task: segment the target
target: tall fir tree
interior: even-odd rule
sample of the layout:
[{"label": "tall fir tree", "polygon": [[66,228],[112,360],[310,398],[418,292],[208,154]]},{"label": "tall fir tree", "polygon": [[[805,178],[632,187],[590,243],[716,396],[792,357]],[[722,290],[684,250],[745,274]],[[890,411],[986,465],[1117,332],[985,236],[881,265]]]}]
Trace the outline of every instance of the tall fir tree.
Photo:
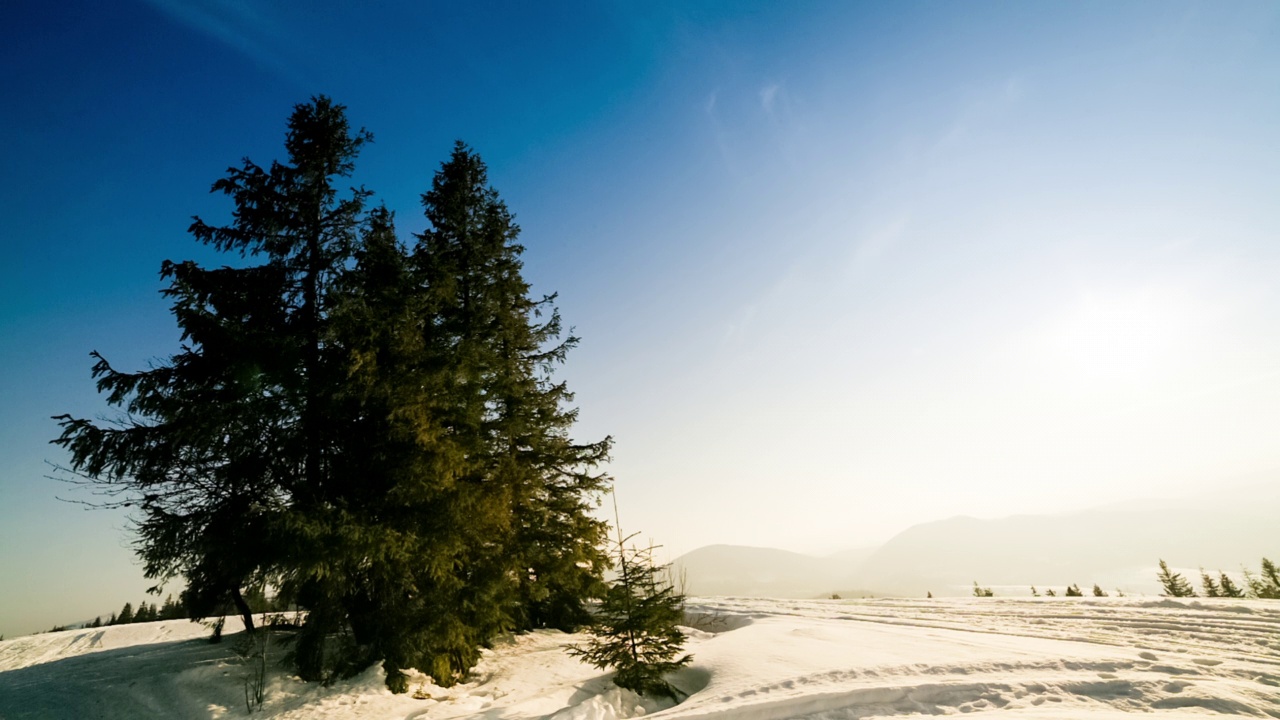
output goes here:
[{"label": "tall fir tree", "polygon": [[577,416],[566,383],[554,381],[552,372],[578,340],[564,337],[553,294],[536,300],[522,274],[520,229],[488,180],[486,165],[475,153],[459,142],[421,198],[429,228],[419,235],[407,270],[387,263],[388,273],[413,287],[409,316],[416,314],[420,337],[414,340],[396,332],[395,343],[421,342],[421,360],[408,366],[417,386],[430,390],[425,401],[434,424],[425,434],[431,438],[422,466],[405,473],[394,494],[426,503],[434,521],[417,532],[436,549],[434,561],[417,574],[425,630],[414,652],[428,658],[424,668],[440,683],[450,683],[477,661],[476,647],[502,631],[550,626],[570,629],[588,618],[583,600],[603,591],[605,524],[589,514],[609,478],[595,469],[607,459],[611,440],[578,444],[568,434]]},{"label": "tall fir tree", "polygon": [[264,168],[246,160],[213,186],[235,203],[230,225],[214,227],[196,218],[190,231],[200,241],[244,258],[243,266],[206,269],[192,262],[164,263],[162,273],[184,341],[180,352],[148,371],[124,374],[99,357],[94,376],[122,418],[106,425],[62,415],[59,444],[71,451],[70,471],[140,512],[137,545],[149,578],[185,578],[182,606],[195,618],[217,616],[234,607],[252,629],[251,601],[267,584],[306,612],[293,654],[303,679],[330,679],[382,657],[391,689],[407,690],[405,668],[418,667],[444,686],[455,682],[479,660],[479,648],[503,631],[549,626],[570,628],[587,617],[583,601],[602,592],[604,524],[589,514],[610,479],[596,469],[608,456],[610,440],[577,444],[569,435],[576,417],[566,385],[551,376],[577,338],[564,338],[552,295],[535,301],[521,272],[519,228],[488,182],[485,164],[460,142],[422,198],[429,226],[411,249],[398,241],[389,210],[366,210],[367,190],[339,191],[369,133],[351,130],[342,107],[321,96],[294,109],[286,139],[287,161]]},{"label": "tall fir tree", "polygon": [[[182,601],[194,618],[218,615],[233,606],[252,629],[252,616],[242,594],[245,587],[275,575],[301,595],[325,596],[314,587],[342,574],[324,560],[332,504],[326,450],[335,427],[328,420],[325,389],[334,383],[335,367],[326,359],[326,313],[334,278],[346,267],[368,193],[359,189],[339,198],[338,183],[352,173],[354,157],[370,135],[349,128],[342,106],[322,96],[294,108],[285,141],[289,162],[262,167],[247,159],[212,187],[231,198],[235,206],[231,225],[216,227],[196,218],[189,230],[198,241],[261,263],[208,269],[191,262],[165,262],[161,270],[184,341],[180,352],[154,368],[136,373],[119,372],[99,356],[93,371],[108,402],[122,410],[119,421],[102,424],[61,415],[62,435],[54,441],[71,451],[71,471],[139,510],[137,545],[147,576],[162,582],[181,575],[187,582]],[[331,624],[310,634],[321,639],[334,629]],[[308,626],[320,625],[326,614],[319,612]]]}]

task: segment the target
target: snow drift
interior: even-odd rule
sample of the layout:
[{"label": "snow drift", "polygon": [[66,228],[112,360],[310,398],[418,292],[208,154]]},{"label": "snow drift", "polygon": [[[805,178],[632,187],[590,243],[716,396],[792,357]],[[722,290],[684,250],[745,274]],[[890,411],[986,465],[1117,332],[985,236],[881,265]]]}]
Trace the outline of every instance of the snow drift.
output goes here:
[{"label": "snow drift", "polygon": [[[378,668],[329,687],[303,683],[277,666],[268,674],[265,705],[257,718],[482,718],[486,720],[615,720],[651,715],[684,720],[832,720],[964,713],[1005,718],[1113,718],[1152,711],[1163,717],[1280,717],[1280,604],[1264,601],[1108,598],[798,601],[721,598],[690,602],[688,617],[694,663],[671,680],[689,696],[680,705],[658,704],[614,687],[606,675],[564,654],[563,648],[584,638],[545,631],[511,638],[487,651],[469,681],[447,690],[417,676],[408,695],[387,693]],[[0,642],[0,718],[245,718],[243,691],[247,668],[234,651],[237,635],[216,646],[206,643],[200,625],[176,621],[44,634]]]}]

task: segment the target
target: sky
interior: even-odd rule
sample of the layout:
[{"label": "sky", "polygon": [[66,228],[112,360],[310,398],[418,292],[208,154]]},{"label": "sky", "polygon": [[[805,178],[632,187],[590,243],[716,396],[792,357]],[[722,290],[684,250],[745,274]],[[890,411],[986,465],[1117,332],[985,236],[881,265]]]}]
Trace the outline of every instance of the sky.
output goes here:
[{"label": "sky", "polygon": [[822,553],[881,542],[913,524],[949,517],[1055,512],[1280,479],[1280,6],[1272,2],[411,2],[146,1],[41,3],[16,0],[0,31],[0,134],[11,140],[0,173],[0,631],[11,635],[107,614],[150,587],[132,557],[127,515],[71,503],[93,499],[47,476],[66,456],[48,443],[59,431],[51,415],[105,413],[89,373],[93,349],[122,369],[142,369],[176,351],[179,335],[160,290],[162,260],[225,261],[185,233],[192,216],[226,222],[231,206],[208,187],[243,156],[264,164],[279,157],[291,107],[323,92],[346,106],[351,122],[374,133],[354,177],[394,211],[402,235],[425,227],[418,198],[457,138],[474,147],[522,228],[526,277],[537,293],[558,292],[562,316],[583,340],[559,374],[576,393],[579,439],[615,438],[612,472],[625,530],[649,536],[672,556],[718,542]]}]

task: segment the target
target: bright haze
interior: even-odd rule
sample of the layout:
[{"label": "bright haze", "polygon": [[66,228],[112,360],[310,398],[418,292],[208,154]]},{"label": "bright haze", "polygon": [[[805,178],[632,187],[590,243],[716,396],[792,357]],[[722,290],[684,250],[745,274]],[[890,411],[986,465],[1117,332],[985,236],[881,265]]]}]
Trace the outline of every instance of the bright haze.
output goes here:
[{"label": "bright haze", "polygon": [[539,293],[558,292],[562,316],[583,340],[559,373],[577,393],[579,438],[615,437],[613,472],[624,526],[664,545],[671,557],[713,542],[822,552],[877,543],[915,524],[952,517],[1066,512],[1108,503],[1210,492],[1241,479],[1274,483],[1280,460],[1280,11],[1276,2],[866,3],[849,2],[435,3],[314,4],[230,0],[16,3],[0,27],[0,131],[8,141],[0,178],[0,546],[0,633],[18,634],[111,612],[149,587],[132,558],[124,513],[88,511],[55,498],[93,500],[45,476],[62,461],[50,415],[106,413],[89,374],[91,349],[132,370],[177,351],[179,339],[157,276],[163,259],[226,262],[185,234],[192,215],[225,223],[231,206],[208,186],[245,155],[262,165],[281,156],[285,121],[293,104],[328,93],[374,135],[355,177],[393,208],[405,237],[424,226],[418,199],[456,138],[474,146],[522,227],[527,277]]}]

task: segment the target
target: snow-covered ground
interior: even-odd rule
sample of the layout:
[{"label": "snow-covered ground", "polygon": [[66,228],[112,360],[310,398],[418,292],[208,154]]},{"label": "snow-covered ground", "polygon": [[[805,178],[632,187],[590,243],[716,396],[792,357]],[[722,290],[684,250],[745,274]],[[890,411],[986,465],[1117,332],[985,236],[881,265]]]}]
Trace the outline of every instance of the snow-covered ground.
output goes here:
[{"label": "snow-covered ground", "polygon": [[[396,696],[384,690],[379,668],[329,687],[303,683],[273,664],[267,679],[265,707],[255,717],[349,719],[353,718],[609,720],[655,714],[680,720],[853,720],[858,718],[966,713],[985,717],[1111,720],[1138,712],[1173,718],[1222,716],[1280,717],[1280,603],[1267,601],[1088,598],[799,601],[719,598],[694,600],[688,606],[693,664],[671,680],[689,696],[676,707],[645,701],[612,686],[608,676],[566,655],[562,648],[583,638],[548,631],[515,637],[486,652],[471,681],[446,690],[418,677],[412,693]],[[229,718],[246,716],[243,687],[250,670],[234,651],[241,636],[231,635],[220,646],[206,643],[206,629],[183,620],[36,635],[0,642],[0,718],[137,719]]]}]

